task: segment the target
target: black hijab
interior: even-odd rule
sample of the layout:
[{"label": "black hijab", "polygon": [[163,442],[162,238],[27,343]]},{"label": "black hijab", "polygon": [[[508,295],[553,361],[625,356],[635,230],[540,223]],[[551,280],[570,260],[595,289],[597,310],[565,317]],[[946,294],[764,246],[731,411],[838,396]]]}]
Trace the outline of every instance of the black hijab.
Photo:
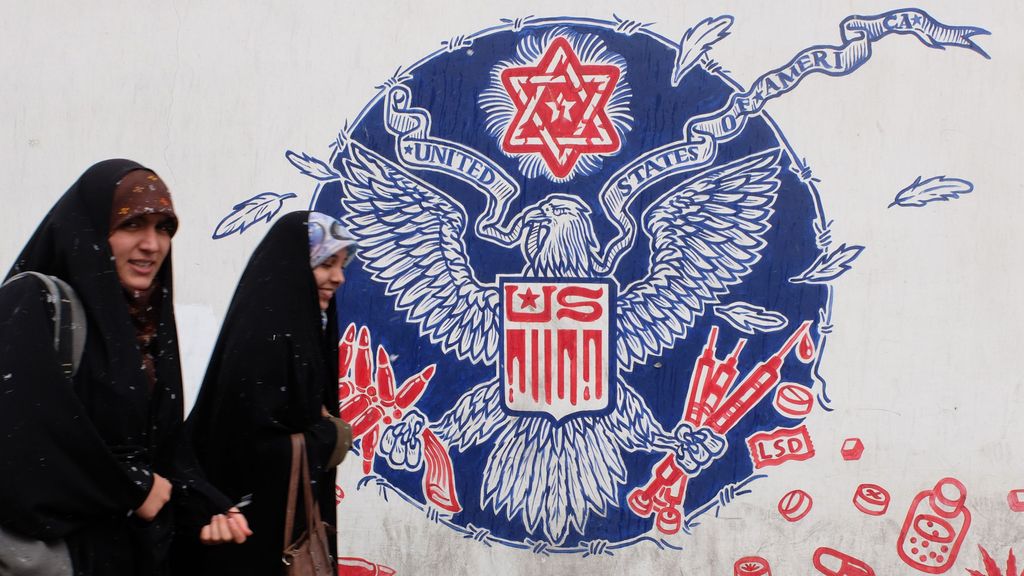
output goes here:
[{"label": "black hijab", "polygon": [[[242,275],[224,321],[197,402],[186,424],[195,455],[208,480],[235,502],[251,494],[253,503],[243,510],[255,534],[243,545],[204,547],[175,553],[175,560],[190,565],[187,555],[199,553],[202,574],[279,574],[284,515],[291,450],[289,435],[300,432],[305,434],[310,467],[322,513],[328,522],[334,522],[334,482],[325,465],[336,439],[335,427],[321,416],[321,406],[337,415],[338,331],[333,297],[327,312],[328,324],[323,328],[315,281],[310,266],[307,211],[286,214],[274,224],[252,255]],[[196,574],[191,568],[178,572]]]},{"label": "black hijab", "polygon": [[52,344],[52,321],[41,285],[29,278],[18,280],[0,291],[0,476],[4,485],[0,493],[0,523],[39,538],[62,537],[102,519],[121,517],[141,505],[149,492],[153,470],[169,477],[167,443],[182,418],[181,379],[173,304],[171,260],[169,253],[155,279],[160,288],[158,325],[154,350],[156,383],[151,390],[123,289],[119,281],[108,242],[114,186],[128,173],[146,168],[127,159],[101,161],[84,172],[48,213],[19,256],[7,277],[30,270],[62,278],[74,288],[86,311],[88,333],[81,367],[73,381],[63,377]]},{"label": "black hijab", "polygon": [[190,421],[196,449],[208,472],[233,449],[229,444],[257,441],[271,435],[304,431],[312,424],[321,420],[321,405],[337,413],[337,323],[333,298],[327,311],[328,325],[322,330],[316,285],[310,268],[307,223],[308,211],[287,213],[275,223],[253,253],[242,275],[227,313]]}]

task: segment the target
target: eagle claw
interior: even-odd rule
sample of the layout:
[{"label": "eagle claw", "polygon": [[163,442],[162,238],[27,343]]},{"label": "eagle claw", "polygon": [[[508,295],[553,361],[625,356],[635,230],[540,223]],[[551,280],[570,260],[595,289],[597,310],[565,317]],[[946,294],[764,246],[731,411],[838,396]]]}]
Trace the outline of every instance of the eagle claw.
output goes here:
[{"label": "eagle claw", "polygon": [[726,452],[728,446],[726,438],[705,427],[701,427],[695,430],[692,425],[686,422],[680,422],[672,432],[675,443],[673,452],[676,462],[690,478],[694,477],[709,466]]}]

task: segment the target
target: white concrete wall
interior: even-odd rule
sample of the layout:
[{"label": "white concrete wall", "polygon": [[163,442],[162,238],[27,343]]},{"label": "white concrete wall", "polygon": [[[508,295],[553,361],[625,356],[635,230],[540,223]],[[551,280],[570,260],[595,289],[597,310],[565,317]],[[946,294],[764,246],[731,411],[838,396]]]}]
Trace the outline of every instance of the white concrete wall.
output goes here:
[{"label": "white concrete wall", "polygon": [[[835,282],[834,329],[821,364],[836,411],[815,413],[807,420],[819,453],[814,459],[776,467],[718,518],[706,517],[692,535],[670,538],[682,552],[638,544],[610,556],[542,555],[481,544],[457,535],[395,498],[386,504],[371,487],[357,491],[358,459],[344,464],[341,551],[395,568],[399,574],[729,574],[739,556],[762,555],[777,575],[814,573],[810,558],[817,546],[830,546],[866,560],[878,574],[915,574],[895,554],[900,524],[913,496],[948,475],[965,483],[974,520],[952,574],[982,568],[979,544],[1003,564],[1011,547],[1024,556],[1024,516],[1007,508],[1007,492],[1024,487],[1024,448],[1021,443],[1024,382],[1016,362],[1024,311],[1019,297],[1024,233],[1016,223],[1024,209],[1021,96],[1024,92],[1024,9],[1016,2],[915,2],[943,23],[986,27],[993,35],[975,38],[993,58],[987,61],[967,50],[929,50],[906,36],[879,43],[871,60],[853,75],[839,78],[814,77],[766,108],[814,171],[836,240],[868,247],[851,271]],[[178,315],[187,385],[195,390],[239,273],[266,226],[214,242],[211,231],[235,203],[265,191],[297,193],[289,209],[306,207],[314,191],[313,181],[297,172],[283,156],[289,148],[328,158],[328,147],[346,120],[352,121],[392,72],[436,50],[442,40],[495,25],[500,18],[527,15],[621,17],[642,21],[663,36],[676,39],[703,17],[733,14],[732,34],[713,49],[713,57],[745,85],[810,45],[839,43],[838,24],[850,14],[873,14],[899,7],[889,2],[633,2],[557,0],[509,2],[477,1],[140,2],[94,1],[4,2],[0,24],[0,194],[3,202],[0,265],[6,269],[56,197],[92,162],[107,157],[130,157],[156,169],[170,185],[182,225],[174,243]],[[976,190],[965,198],[916,209],[885,208],[916,177],[942,174],[969,179]],[[861,482],[881,483],[891,491],[893,506],[882,520],[860,514],[848,502]],[[794,487],[816,496],[812,516],[792,525],[779,518],[776,502]],[[837,447],[850,436],[862,437],[868,449],[860,462],[843,462]]]}]

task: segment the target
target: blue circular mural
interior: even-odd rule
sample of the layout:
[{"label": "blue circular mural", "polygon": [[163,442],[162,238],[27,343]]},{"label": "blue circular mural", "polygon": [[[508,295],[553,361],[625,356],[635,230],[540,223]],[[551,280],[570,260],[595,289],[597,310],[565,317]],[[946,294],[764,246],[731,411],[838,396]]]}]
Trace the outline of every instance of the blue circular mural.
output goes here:
[{"label": "blue circular mural", "polygon": [[811,181],[774,124],[706,56],[695,58],[678,45],[630,23],[557,18],[513,22],[460,39],[395,75],[342,134],[327,165],[337,179],[323,178],[312,207],[340,218],[360,239],[361,247],[341,296],[342,411],[355,427],[366,483],[378,486],[393,505],[416,505],[464,536],[525,549],[587,553],[651,539],[667,546],[704,514],[715,512],[773,466],[813,456],[814,447],[801,420],[815,405],[815,374],[829,305],[828,264],[820,261],[824,219]]}]

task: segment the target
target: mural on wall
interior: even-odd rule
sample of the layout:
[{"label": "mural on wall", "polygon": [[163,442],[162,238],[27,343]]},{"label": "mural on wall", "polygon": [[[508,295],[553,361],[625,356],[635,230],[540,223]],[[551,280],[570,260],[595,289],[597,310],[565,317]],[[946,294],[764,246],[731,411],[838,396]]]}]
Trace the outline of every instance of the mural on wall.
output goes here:
[{"label": "mural on wall", "polygon": [[[766,103],[788,93],[809,75],[847,76],[870,59],[873,42],[904,34],[931,48],[960,47],[988,56],[971,40],[984,29],[942,24],[920,9],[906,9],[844,19],[840,46],[812,46],[743,89],[710,56],[713,45],[728,36],[733,17],[705,18],[674,43],[636,21],[524,17],[445,43],[445,48],[396,73],[334,143],[326,160],[289,150],[288,161],[318,182],[312,207],[340,218],[360,238],[359,264],[349,270],[342,303],[347,327],[340,346],[342,416],[352,422],[364,476],[357,489],[376,488],[389,505],[417,507],[461,538],[545,554],[597,555],[645,542],[664,549],[681,549],[680,538],[748,492],[775,467],[813,458],[819,451],[803,419],[815,409],[830,410],[827,383],[817,374],[829,332],[834,280],[850,269],[864,247],[834,242],[812,172],[764,110]],[[953,563],[970,522],[963,485],[948,477],[912,503],[896,547],[907,566],[938,574]],[[971,182],[938,175],[919,179],[898,193],[891,206],[917,207],[971,193]],[[287,195],[262,195],[237,205],[218,228],[215,238],[240,232],[279,211]],[[874,574],[862,560],[823,546],[810,563],[823,574]],[[864,483],[853,497],[854,509],[869,515],[885,515],[890,497],[882,487]],[[812,495],[796,489],[779,501],[779,514],[795,523],[812,511]],[[737,560],[736,574],[770,574],[766,559]],[[853,437],[838,450],[848,460],[860,459],[865,445]],[[931,557],[919,549],[925,540],[947,549]],[[943,495],[950,486],[961,488],[955,507]],[[351,557],[353,574],[375,563]],[[934,535],[938,521],[950,534]]]}]

